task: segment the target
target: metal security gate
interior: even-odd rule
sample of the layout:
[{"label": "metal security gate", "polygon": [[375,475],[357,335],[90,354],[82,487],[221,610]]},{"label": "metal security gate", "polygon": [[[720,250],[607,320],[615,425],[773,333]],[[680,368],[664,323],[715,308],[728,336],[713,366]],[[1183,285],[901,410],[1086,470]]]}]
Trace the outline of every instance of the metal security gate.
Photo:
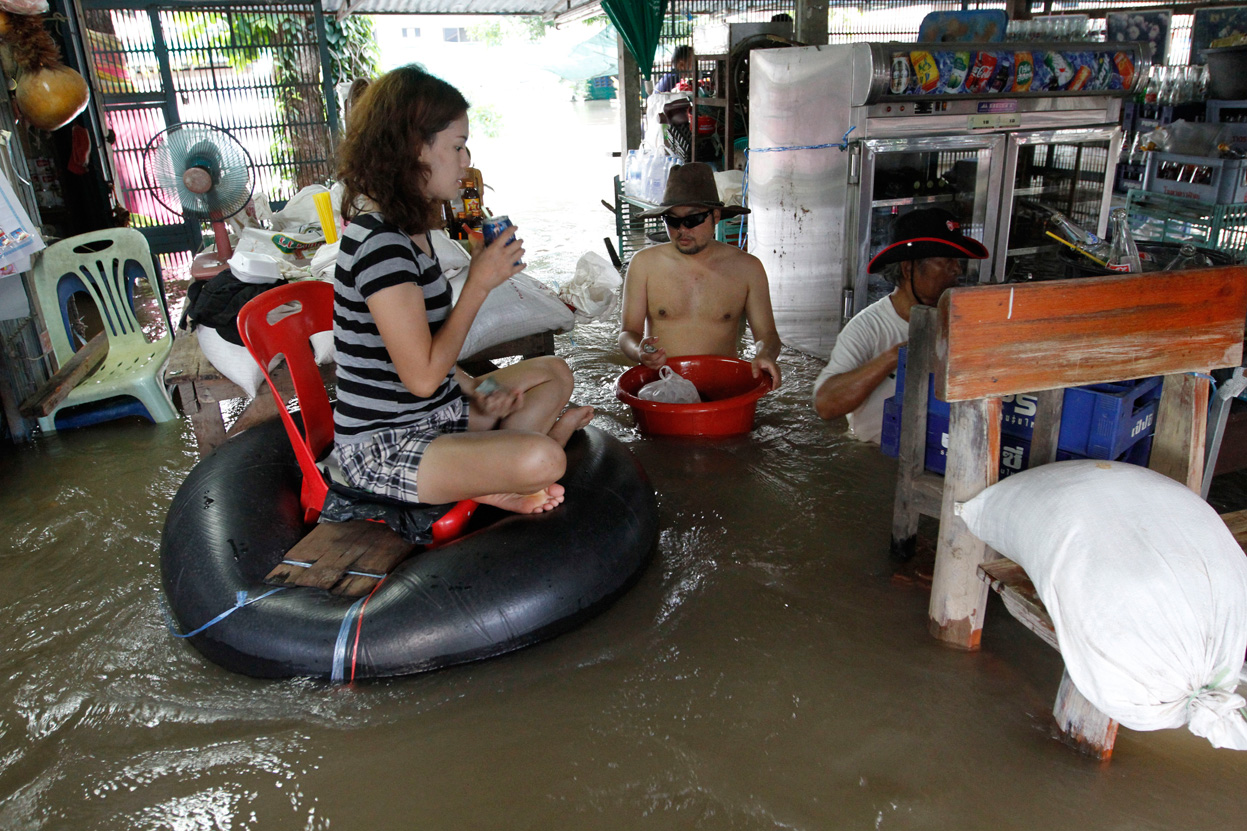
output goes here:
[{"label": "metal security gate", "polygon": [[131,225],[146,234],[155,254],[199,250],[203,229],[160,204],[143,178],[142,154],[150,139],[167,126],[184,121],[202,121],[227,130],[246,147],[252,159],[256,184],[274,201],[289,199],[301,186],[326,180],[332,173],[333,136],[337,117],[320,5],[307,3],[219,4],[212,3],[141,5],[131,0],[85,0],[81,22],[87,52],[101,95],[105,132],[110,142],[115,189],[120,202],[131,214]]}]

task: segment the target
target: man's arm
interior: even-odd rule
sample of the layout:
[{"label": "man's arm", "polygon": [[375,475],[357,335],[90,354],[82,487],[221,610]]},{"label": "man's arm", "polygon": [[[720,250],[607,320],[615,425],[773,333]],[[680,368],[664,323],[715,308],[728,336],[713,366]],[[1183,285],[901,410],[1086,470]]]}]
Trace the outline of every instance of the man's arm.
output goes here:
[{"label": "man's arm", "polygon": [[773,390],[781,386],[781,375],[777,362],[782,346],[774,319],[768,283],[762,263],[750,255],[755,267],[749,281],[749,290],[746,298],[745,315],[755,343],[755,356],[752,362],[753,376],[757,377],[764,372],[771,378]]},{"label": "man's arm", "polygon": [[829,375],[815,390],[814,403],[817,414],[822,418],[829,419],[848,414],[862,405],[874,390],[896,370],[898,363],[898,354],[900,347],[906,345],[902,343],[894,346],[855,369],[844,373]]},{"label": "man's arm", "polygon": [[666,363],[666,350],[658,349],[652,352],[642,351],[646,340],[656,344],[656,339],[646,338],[644,334],[648,314],[647,275],[645,251],[635,253],[629,264],[624,283],[621,333],[618,338],[618,345],[626,357],[635,362],[657,369]]}]

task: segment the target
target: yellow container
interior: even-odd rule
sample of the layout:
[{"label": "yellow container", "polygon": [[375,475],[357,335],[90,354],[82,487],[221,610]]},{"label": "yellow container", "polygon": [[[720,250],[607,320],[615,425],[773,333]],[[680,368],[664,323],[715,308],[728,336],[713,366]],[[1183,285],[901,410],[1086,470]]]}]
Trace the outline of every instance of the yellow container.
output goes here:
[{"label": "yellow container", "polygon": [[334,244],[338,239],[337,225],[333,213],[330,195],[328,192],[314,194],[314,201],[327,244]]}]

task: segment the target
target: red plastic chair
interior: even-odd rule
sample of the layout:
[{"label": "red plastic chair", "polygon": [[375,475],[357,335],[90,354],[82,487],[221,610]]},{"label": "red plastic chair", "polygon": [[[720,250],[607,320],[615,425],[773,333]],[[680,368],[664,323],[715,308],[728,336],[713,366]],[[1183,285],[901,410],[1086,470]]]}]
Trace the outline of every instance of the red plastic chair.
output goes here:
[{"label": "red plastic chair", "polygon": [[[319,281],[302,281],[272,288],[252,299],[238,313],[238,327],[243,342],[264,373],[303,475],[300,498],[306,523],[316,522],[328,494],[328,483],[318,464],[332,449],[334,433],[332,407],[314,357],[309,337],[319,332],[333,330],[333,284]],[[284,355],[295,389],[303,424],[301,432],[269,373],[269,367],[276,355]],[[458,536],[477,505],[474,501],[464,499],[432,526],[433,539],[438,542]],[[288,304],[292,307],[288,312],[276,310]]]}]

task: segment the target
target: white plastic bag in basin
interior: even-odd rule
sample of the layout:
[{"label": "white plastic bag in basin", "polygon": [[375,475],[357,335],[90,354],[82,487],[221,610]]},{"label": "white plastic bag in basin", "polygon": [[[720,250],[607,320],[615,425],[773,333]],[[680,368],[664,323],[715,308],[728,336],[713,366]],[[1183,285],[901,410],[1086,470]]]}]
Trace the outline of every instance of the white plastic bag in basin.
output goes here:
[{"label": "white plastic bag in basin", "polygon": [[1052,618],[1063,659],[1072,681],[1090,703],[1129,729],[1148,730],[1186,726],[1218,747],[1247,749],[1246,701],[1235,692],[1247,647],[1247,557],[1214,509],[1189,489],[1154,471],[1123,463],[1083,460],[1049,464],[1011,476],[958,507],[971,532],[1025,569]]},{"label": "white plastic bag in basin", "polygon": [[686,404],[701,403],[700,395],[693,383],[678,374],[668,366],[662,366],[659,370],[659,379],[642,386],[637,393],[637,397],[643,400],[665,403]]}]

